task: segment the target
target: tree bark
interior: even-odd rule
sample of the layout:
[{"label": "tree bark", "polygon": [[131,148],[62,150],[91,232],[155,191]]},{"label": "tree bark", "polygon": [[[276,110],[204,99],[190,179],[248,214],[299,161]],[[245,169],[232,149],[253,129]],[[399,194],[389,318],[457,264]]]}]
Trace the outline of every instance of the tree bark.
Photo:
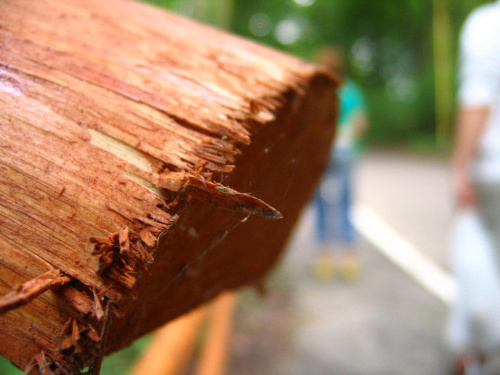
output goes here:
[{"label": "tree bark", "polygon": [[185,313],[223,291],[259,282],[277,261],[303,205],[307,202],[326,162],[333,133],[338,81],[319,67],[143,4],[125,0],[4,0],[0,4],[0,273],[0,353],[28,373],[74,373],[86,367],[98,374],[102,356],[124,347],[140,336]]}]

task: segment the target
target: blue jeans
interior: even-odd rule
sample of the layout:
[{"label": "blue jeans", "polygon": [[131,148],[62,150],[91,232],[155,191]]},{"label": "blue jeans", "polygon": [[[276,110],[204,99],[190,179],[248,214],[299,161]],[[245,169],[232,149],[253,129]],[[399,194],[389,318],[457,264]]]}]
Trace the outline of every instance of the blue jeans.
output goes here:
[{"label": "blue jeans", "polygon": [[317,220],[317,233],[318,241],[323,244],[334,243],[348,245],[353,243],[354,239],[354,230],[350,219],[350,215],[352,199],[352,174],[354,163],[354,156],[352,150],[335,150],[334,159],[330,163],[322,179],[316,194]]}]

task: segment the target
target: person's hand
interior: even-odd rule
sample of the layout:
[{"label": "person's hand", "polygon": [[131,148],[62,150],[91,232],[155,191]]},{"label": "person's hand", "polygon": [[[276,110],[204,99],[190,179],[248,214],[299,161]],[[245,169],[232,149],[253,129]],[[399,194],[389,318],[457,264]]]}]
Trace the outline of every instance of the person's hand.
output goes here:
[{"label": "person's hand", "polygon": [[452,172],[452,176],[453,190],[455,196],[456,204],[460,207],[475,207],[478,203],[478,199],[475,187],[470,176],[469,170],[465,167],[455,167]]}]

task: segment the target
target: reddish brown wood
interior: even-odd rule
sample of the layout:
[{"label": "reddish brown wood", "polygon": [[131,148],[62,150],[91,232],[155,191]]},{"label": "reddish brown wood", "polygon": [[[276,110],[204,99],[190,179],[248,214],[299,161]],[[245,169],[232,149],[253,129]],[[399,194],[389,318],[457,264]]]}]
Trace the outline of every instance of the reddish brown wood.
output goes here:
[{"label": "reddish brown wood", "polygon": [[1,314],[26,304],[43,293],[49,290],[66,284],[72,281],[70,277],[62,275],[60,271],[53,269],[23,284],[11,292],[1,297],[0,298],[0,314]]},{"label": "reddish brown wood", "polygon": [[125,0],[5,0],[0,3],[0,243],[0,303],[6,312],[0,313],[0,353],[25,371],[71,373],[89,365],[96,374],[103,355],[121,349],[142,335],[183,314],[225,290],[259,282],[276,263],[303,205],[307,202],[324,165],[334,130],[337,80],[314,65],[143,4]]}]

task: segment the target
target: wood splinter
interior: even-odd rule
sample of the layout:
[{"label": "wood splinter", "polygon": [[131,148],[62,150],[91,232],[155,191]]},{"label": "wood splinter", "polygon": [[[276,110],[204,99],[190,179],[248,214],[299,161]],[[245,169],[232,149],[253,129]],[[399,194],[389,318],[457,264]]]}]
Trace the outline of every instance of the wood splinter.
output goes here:
[{"label": "wood splinter", "polygon": [[203,176],[185,172],[171,172],[164,175],[160,176],[156,185],[161,189],[166,189],[171,191],[184,193],[195,198],[208,202],[216,206],[224,207],[230,209],[243,211],[252,214],[258,214],[267,219],[282,219],[283,217],[280,212],[265,202],[249,194],[241,193],[221,184],[206,180]]},{"label": "wood splinter", "polygon": [[55,374],[54,368],[57,368],[57,364],[55,364],[51,358],[42,350],[34,356],[25,371],[26,374],[31,374],[33,369],[37,369],[40,374],[47,375]]},{"label": "wood splinter", "polygon": [[71,281],[70,277],[62,274],[60,270],[53,269],[21,285],[13,291],[0,298],[0,314],[2,314],[13,309],[26,304],[48,290],[54,288],[64,285]]}]

